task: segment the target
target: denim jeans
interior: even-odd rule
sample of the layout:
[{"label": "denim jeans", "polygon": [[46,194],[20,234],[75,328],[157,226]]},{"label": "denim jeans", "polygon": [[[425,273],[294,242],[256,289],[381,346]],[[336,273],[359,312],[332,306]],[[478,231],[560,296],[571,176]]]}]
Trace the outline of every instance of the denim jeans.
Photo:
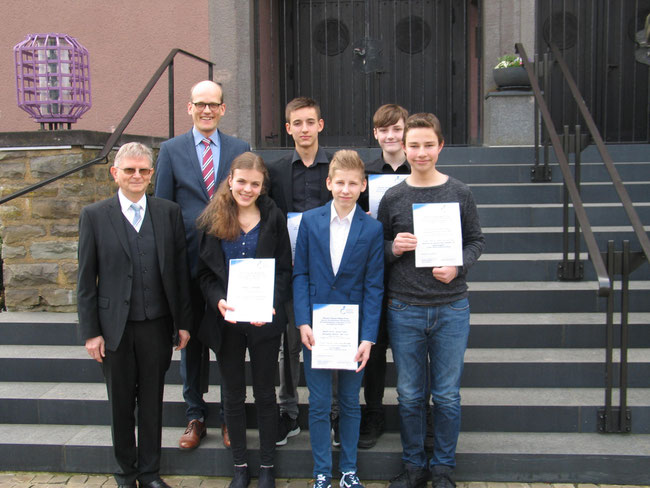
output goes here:
[{"label": "denim jeans", "polygon": [[433,402],[434,430],[434,449],[430,464],[431,468],[438,465],[455,466],[455,452],[460,429],[461,411],[459,390],[469,332],[469,303],[466,298],[440,306],[428,306],[410,305],[395,299],[389,300],[387,311],[388,329],[393,356],[397,371],[397,390],[401,424],[400,431],[403,450],[402,458],[405,464],[423,468],[427,468],[427,459],[424,448],[424,441],[426,433],[426,410],[425,396],[427,388],[427,369],[429,367],[430,389]]},{"label": "denim jeans", "polygon": [[311,351],[303,347],[304,368],[305,376],[309,392],[309,419],[310,439],[314,463],[313,476],[320,474],[332,477],[331,431],[330,416],[332,397],[332,373],[336,370],[338,377],[339,428],[341,444],[339,460],[339,471],[344,472],[357,471],[357,449],[361,416],[359,402],[359,394],[363,377],[363,370],[357,374],[355,371],[345,370],[311,369]]}]

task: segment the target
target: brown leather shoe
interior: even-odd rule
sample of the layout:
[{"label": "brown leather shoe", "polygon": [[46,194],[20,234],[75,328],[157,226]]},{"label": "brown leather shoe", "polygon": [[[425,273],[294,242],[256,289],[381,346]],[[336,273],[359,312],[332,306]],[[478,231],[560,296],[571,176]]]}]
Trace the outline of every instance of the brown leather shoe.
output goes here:
[{"label": "brown leather shoe", "polygon": [[184,433],[180,438],[179,443],[179,448],[182,450],[191,450],[199,447],[202,438],[206,435],[207,431],[205,423],[197,419],[195,419],[190,421]]},{"label": "brown leather shoe", "polygon": [[223,444],[225,447],[229,449],[231,447],[231,443],[227,427],[225,423],[221,425],[221,428]]}]

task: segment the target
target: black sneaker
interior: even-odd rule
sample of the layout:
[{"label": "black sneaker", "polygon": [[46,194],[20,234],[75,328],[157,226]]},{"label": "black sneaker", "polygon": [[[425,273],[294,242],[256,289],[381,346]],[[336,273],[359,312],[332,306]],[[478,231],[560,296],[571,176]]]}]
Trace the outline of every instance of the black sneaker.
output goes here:
[{"label": "black sneaker", "polygon": [[297,419],[293,419],[285,412],[280,415],[279,419],[278,430],[278,434],[276,442],[276,446],[282,446],[287,444],[288,438],[293,437],[299,434],[301,430],[298,424]]},{"label": "black sneaker", "polygon": [[426,469],[413,466],[406,466],[404,471],[390,481],[388,488],[425,488],[429,478],[429,471]]},{"label": "black sneaker", "polygon": [[340,440],[339,423],[339,418],[337,415],[336,417],[331,414],[330,415],[331,430],[332,440],[332,446],[338,448],[341,444]]},{"label": "black sneaker", "polygon": [[363,413],[362,415],[358,445],[359,448],[368,449],[376,445],[378,439],[384,431],[384,417],[383,413],[371,412],[373,413]]},{"label": "black sneaker", "polygon": [[456,488],[456,483],[452,480],[451,475],[453,471],[451,467],[444,465],[438,465],[434,466],[431,472],[432,478],[432,488]]},{"label": "black sneaker", "polygon": [[230,483],[228,488],[247,488],[250,483],[250,475],[247,466],[234,466],[234,475]]}]

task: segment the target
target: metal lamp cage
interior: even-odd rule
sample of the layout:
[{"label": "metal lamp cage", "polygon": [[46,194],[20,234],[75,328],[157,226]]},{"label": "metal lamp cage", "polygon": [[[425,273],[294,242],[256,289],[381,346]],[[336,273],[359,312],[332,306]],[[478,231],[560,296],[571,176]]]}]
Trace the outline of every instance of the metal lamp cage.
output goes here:
[{"label": "metal lamp cage", "polygon": [[74,38],[64,34],[49,33],[45,34],[31,34],[14,47],[16,75],[17,102],[19,107],[24,110],[36,121],[41,123],[41,129],[48,123],[50,129],[59,129],[64,123],[72,124],[91,108],[91,93],[88,51]]}]

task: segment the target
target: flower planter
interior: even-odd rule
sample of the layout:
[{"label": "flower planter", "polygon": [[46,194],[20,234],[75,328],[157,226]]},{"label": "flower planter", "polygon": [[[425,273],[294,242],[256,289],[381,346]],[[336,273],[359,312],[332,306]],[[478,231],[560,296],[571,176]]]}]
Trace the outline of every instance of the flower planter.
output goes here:
[{"label": "flower planter", "polygon": [[493,78],[499,90],[510,89],[529,89],[531,85],[524,67],[522,66],[514,66],[505,68],[493,69]]}]

